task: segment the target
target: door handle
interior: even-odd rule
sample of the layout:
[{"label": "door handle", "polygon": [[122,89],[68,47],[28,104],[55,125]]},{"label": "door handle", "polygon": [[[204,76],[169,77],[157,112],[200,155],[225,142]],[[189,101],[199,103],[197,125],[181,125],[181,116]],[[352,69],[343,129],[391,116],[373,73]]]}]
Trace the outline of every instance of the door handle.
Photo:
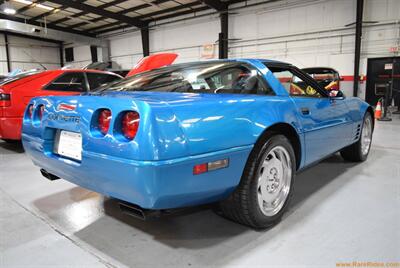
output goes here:
[{"label": "door handle", "polygon": [[309,108],[304,107],[302,108],[301,109],[301,113],[304,115],[309,115],[310,113],[310,112]]}]

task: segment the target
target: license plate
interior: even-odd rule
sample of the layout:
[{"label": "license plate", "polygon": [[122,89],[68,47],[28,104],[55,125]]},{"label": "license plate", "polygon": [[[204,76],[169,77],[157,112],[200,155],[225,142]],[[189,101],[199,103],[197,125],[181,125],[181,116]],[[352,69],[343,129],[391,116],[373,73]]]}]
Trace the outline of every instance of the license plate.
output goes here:
[{"label": "license plate", "polygon": [[59,155],[81,161],[82,157],[82,135],[79,133],[61,130],[60,132],[59,130],[58,136],[55,143],[54,152]]}]

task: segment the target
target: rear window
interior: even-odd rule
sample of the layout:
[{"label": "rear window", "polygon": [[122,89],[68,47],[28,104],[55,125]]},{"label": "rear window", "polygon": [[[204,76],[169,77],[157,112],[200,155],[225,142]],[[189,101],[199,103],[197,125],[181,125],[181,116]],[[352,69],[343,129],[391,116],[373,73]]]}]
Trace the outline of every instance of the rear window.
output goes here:
[{"label": "rear window", "polygon": [[24,72],[13,76],[7,77],[4,78],[0,80],[0,86],[3,86],[16,81],[33,75],[38,74],[43,72],[43,70],[36,70],[34,71]]},{"label": "rear window", "polygon": [[227,62],[218,62],[196,63],[169,66],[129,77],[106,87],[100,89],[99,91],[107,90],[114,91],[146,91],[169,92],[202,93],[229,93],[252,94],[272,94],[273,91],[266,85],[258,71],[250,66],[243,63],[225,61]]}]

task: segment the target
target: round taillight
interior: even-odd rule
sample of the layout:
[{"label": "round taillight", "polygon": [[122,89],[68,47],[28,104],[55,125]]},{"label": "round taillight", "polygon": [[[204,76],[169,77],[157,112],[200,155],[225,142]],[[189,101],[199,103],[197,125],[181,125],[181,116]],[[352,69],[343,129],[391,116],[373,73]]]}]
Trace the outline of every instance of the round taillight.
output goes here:
[{"label": "round taillight", "polygon": [[135,137],[137,133],[139,125],[140,118],[138,113],[133,111],[131,112],[126,112],[123,117],[122,120],[122,132],[125,137],[130,140],[133,140]]},{"label": "round taillight", "polygon": [[42,119],[44,113],[45,107],[44,105],[40,105],[38,111],[38,116],[39,120],[43,120]]},{"label": "round taillight", "polygon": [[111,116],[112,114],[110,110],[106,109],[105,109],[101,111],[98,118],[98,125],[100,132],[104,135],[106,135],[108,131],[110,126]]}]

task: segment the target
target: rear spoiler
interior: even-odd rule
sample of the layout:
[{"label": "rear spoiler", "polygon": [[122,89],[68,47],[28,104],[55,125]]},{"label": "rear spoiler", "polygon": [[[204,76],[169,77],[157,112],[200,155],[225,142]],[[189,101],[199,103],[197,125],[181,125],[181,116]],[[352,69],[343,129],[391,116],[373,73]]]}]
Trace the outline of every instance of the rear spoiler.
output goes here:
[{"label": "rear spoiler", "polygon": [[126,77],[129,77],[136,74],[158,68],[168,65],[172,64],[178,56],[176,53],[158,53],[160,54],[155,54],[142,58],[135,66],[132,70],[130,70]]}]

